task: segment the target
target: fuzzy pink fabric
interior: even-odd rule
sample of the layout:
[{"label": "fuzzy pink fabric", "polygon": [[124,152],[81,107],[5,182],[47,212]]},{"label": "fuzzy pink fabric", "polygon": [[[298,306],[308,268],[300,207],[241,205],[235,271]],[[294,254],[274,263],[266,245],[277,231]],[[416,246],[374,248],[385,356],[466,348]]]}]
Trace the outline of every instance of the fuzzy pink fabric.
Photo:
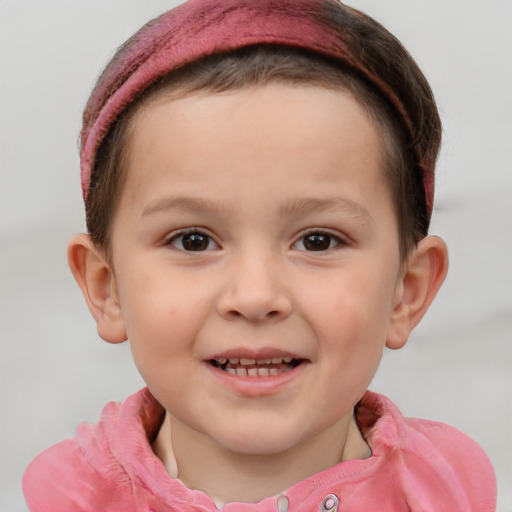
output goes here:
[{"label": "fuzzy pink fabric", "polygon": [[[349,460],[309,477],[286,490],[279,496],[269,497],[255,504],[227,503],[222,512],[279,512],[278,503],[283,500],[289,504],[288,512],[318,512],[332,494],[340,502],[336,512],[494,512],[496,505],[496,482],[494,472],[486,455],[476,443],[457,430],[444,424],[430,421],[404,418],[389,399],[368,391],[357,407],[357,421],[372,450],[372,456],[365,460]],[[218,512],[210,497],[199,491],[188,489],[181,481],[169,477],[164,466],[152,451],[149,440],[153,438],[162,420],[164,410],[145,388],[121,404],[110,403],[104,409],[97,425],[80,424],[76,436],[51,447],[36,458],[25,472],[23,483],[24,494],[31,512]]]},{"label": "fuzzy pink fabric", "polygon": [[[98,146],[115,120],[136,97],[158,78],[179,67],[208,55],[225,52],[256,44],[276,44],[307,49],[335,59],[355,69],[369,80],[395,108],[414,141],[422,127],[413,126],[406,107],[392,89],[367,66],[362,63],[360,57],[366,50],[357,39],[356,32],[348,30],[344,33],[330,25],[325,10],[337,0],[190,0],[145,25],[132,39],[133,44],[128,51],[122,51],[116,56],[92,93],[84,113],[81,137],[81,176],[84,199],[87,197],[92,167]],[[423,175],[429,215],[432,209],[434,188],[434,162],[432,156],[416,151],[417,164]],[[343,6],[360,17],[365,15]],[[385,57],[392,63],[393,55]]]}]

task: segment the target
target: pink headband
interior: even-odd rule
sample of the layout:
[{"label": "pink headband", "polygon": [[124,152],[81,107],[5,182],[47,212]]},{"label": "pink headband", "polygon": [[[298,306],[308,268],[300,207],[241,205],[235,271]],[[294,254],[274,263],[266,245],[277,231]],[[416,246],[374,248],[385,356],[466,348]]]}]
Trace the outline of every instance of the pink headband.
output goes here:
[{"label": "pink headband", "polygon": [[[223,53],[255,44],[275,44],[306,49],[332,58],[355,70],[373,84],[395,109],[413,141],[417,138],[408,110],[391,87],[362,60],[365,49],[350,30],[341,32],[339,27],[329,23],[327,11],[343,8],[350,11],[352,17],[368,19],[365,15],[340,4],[335,0],[190,0],[150,22],[133,36],[125,50],[121,49],[105,70],[90,98],[84,112],[81,136],[81,178],[84,201],[87,197],[92,168],[98,146],[116,119],[131,102],[158,78],[186,64],[215,53]],[[429,217],[433,201],[435,156],[416,152],[415,158],[422,175],[426,196]],[[385,30],[373,21],[376,32]],[[394,55],[389,55],[391,63]]]}]

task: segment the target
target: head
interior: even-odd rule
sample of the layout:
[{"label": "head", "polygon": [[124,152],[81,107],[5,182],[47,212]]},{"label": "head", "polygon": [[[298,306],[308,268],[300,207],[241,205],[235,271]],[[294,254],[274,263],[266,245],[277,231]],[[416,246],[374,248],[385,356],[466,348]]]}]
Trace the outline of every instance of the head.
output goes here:
[{"label": "head", "polygon": [[111,228],[124,182],[126,165],[125,156],[129,153],[130,138],[138,113],[146,106],[161,98],[179,98],[201,93],[217,94],[269,84],[309,85],[347,93],[360,105],[378,130],[383,153],[383,171],[393,198],[398,222],[400,253],[403,261],[417,243],[427,234],[429,218],[427,199],[422,175],[418,170],[404,130],[390,106],[378,92],[352,70],[325,57],[302,49],[271,45],[256,45],[224,54],[209,56],[163,76],[142,93],[121,115],[109,131],[97,150],[86,202],[87,222],[89,232],[98,248],[110,255]]},{"label": "head", "polygon": [[[414,61],[396,38],[370,18],[333,0],[307,1],[291,4],[290,12],[270,0],[254,13],[253,2],[234,2],[242,14],[233,13],[227,2],[222,9],[219,2],[193,2],[188,11],[176,9],[149,23],[123,45],[101,76],[85,110],[82,134],[82,185],[86,206],[88,230],[98,247],[108,251],[110,228],[123,182],[123,159],[131,120],[138,108],[152,98],[172,91],[184,95],[200,90],[216,92],[275,81],[312,84],[351,92],[377,124],[386,150],[385,168],[393,194],[399,224],[402,259],[428,231],[433,201],[434,168],[440,147],[441,127],[436,105],[428,83]],[[241,33],[251,15],[269,16],[265,9],[274,14],[275,20],[267,19],[264,33],[255,25],[248,34]],[[203,11],[212,17],[213,23],[197,29],[197,21]],[[215,16],[230,16],[234,19],[223,19],[231,34],[215,23]],[[284,19],[297,25],[293,28],[285,25]],[[208,42],[194,45],[194,39],[201,39]]]},{"label": "head", "polygon": [[[440,141],[440,122],[430,88],[416,65],[397,40],[373,20],[332,0],[201,1],[167,14],[149,24],[123,46],[102,75],[85,111],[82,138],[82,178],[89,234],[76,237],[70,245],[69,261],[105,341],[119,342],[129,338],[136,363],[149,387],[174,419],[177,431],[198,433],[228,449],[256,453],[283,451],[344,424],[374,374],[385,346],[400,348],[425,312],[446,275],[446,250],[441,240],[427,236],[433,196],[433,172]],[[320,418],[304,421],[313,405],[323,412]],[[207,406],[208,426],[194,411]],[[271,434],[265,426],[277,423],[283,428]],[[232,412],[228,423],[224,411]]]}]

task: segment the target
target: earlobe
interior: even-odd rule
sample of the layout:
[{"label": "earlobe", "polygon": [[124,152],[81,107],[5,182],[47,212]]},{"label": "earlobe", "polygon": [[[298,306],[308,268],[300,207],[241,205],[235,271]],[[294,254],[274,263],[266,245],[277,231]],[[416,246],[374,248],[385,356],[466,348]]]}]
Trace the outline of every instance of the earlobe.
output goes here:
[{"label": "earlobe", "polygon": [[95,247],[89,235],[80,234],[73,237],[68,246],[68,262],[75,279],[83,294],[91,313],[96,321],[98,333],[102,339],[110,343],[120,343],[127,339],[123,316],[117,293],[114,273],[104,254]]},{"label": "earlobe", "polygon": [[405,345],[411,332],[425,314],[445,279],[448,268],[448,254],[446,244],[440,237],[428,236],[420,241],[408,259],[401,279],[397,286],[396,300],[393,308],[386,346],[393,349],[398,349]]}]

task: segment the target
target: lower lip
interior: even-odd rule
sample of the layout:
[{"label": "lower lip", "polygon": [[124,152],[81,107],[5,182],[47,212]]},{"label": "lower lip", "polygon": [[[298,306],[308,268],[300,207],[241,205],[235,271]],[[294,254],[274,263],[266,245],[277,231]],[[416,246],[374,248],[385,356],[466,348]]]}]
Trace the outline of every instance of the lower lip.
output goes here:
[{"label": "lower lip", "polygon": [[292,369],[276,375],[259,377],[241,377],[234,375],[215,367],[206,361],[205,364],[213,376],[220,382],[222,386],[237,394],[243,395],[248,397],[269,396],[277,393],[297,379],[303,374],[308,365],[307,362],[303,362]]}]

